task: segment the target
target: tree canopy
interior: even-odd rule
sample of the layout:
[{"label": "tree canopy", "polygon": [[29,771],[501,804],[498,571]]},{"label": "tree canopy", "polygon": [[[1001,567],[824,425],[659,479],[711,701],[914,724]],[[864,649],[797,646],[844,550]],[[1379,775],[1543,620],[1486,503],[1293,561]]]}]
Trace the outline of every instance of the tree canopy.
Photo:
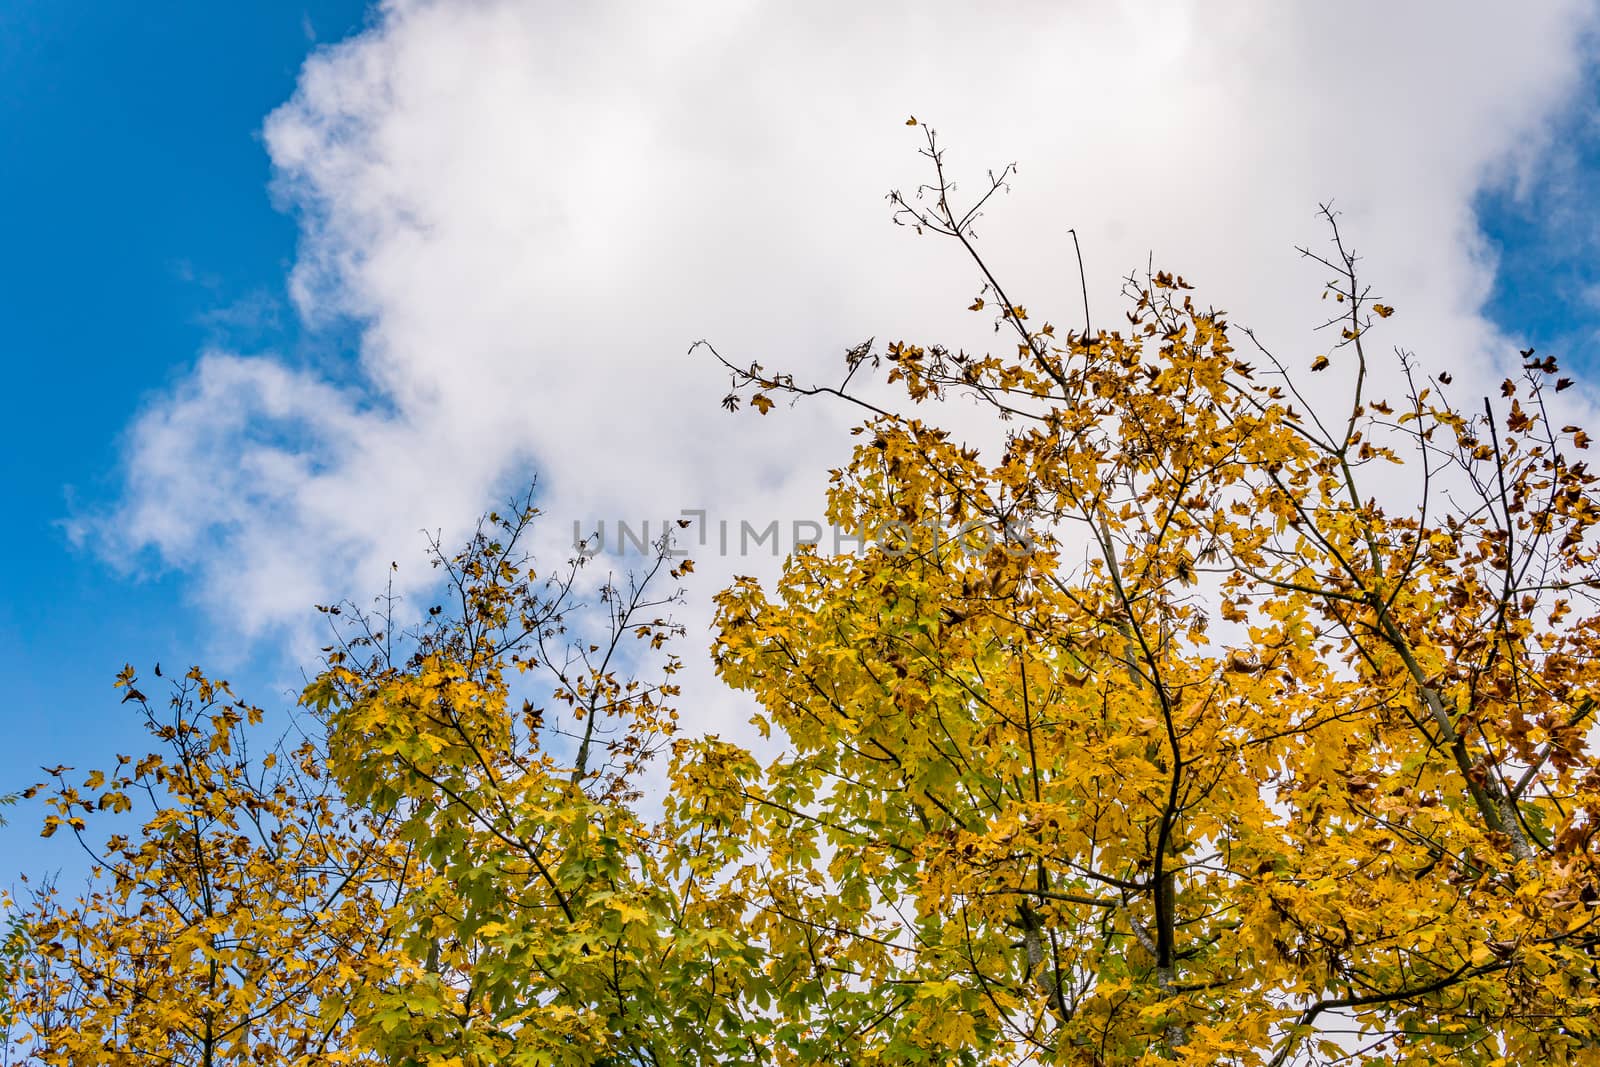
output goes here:
[{"label": "tree canopy", "polygon": [[[893,201],[899,221],[965,250],[1003,342],[981,354],[910,341],[852,348],[838,385],[734,363],[729,408],[809,396],[866,410],[851,461],[831,476],[828,519],[869,537],[852,553],[798,546],[773,587],[740,578],[718,596],[713,662],[781,752],[771,761],[717,737],[677,734],[672,581],[693,567],[664,539],[635,578],[586,584],[583,556],[547,577],[518,548],[534,509],[493,517],[461,553],[435,552],[451,597],[407,635],[388,618],[326,608],[341,635],[304,695],[294,741],[252,756],[244,728],[261,715],[196,670],[178,682],[165,716],[123,675],[163,753],[55,784],[47,832],[141,801],[149,820],[98,853],[98,888],[71,902],[50,891],[20,903],[25,944],[12,968],[13,1038],[42,1062],[592,1064],[763,1063],[1190,1064],[1600,1062],[1596,833],[1600,781],[1591,734],[1600,685],[1596,494],[1581,427],[1560,424],[1556,362],[1528,350],[1493,398],[1461,398],[1409,353],[1373,354],[1394,310],[1369,289],[1329,210],[1329,249],[1305,252],[1326,279],[1331,347],[1310,360],[1281,358],[1165,271],[1131,277],[1117,330],[1037,323],[981,257],[970,227],[1009,174],[960,207],[930,131],[931,183]],[[999,447],[971,447],[942,425],[951,398],[970,399],[1001,428]],[[669,752],[664,799],[644,796],[648,761]],[[855,385],[865,368],[902,390],[898,402]]]}]

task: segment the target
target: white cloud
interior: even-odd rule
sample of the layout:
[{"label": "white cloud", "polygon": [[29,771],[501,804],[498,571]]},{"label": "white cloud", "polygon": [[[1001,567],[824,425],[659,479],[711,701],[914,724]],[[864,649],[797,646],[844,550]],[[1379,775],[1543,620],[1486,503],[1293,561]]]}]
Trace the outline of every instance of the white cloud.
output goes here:
[{"label": "white cloud", "polygon": [[[965,306],[978,285],[955,249],[889,226],[884,190],[924,179],[909,112],[941,130],[953,167],[976,184],[986,166],[1018,160],[1020,176],[981,226],[989,254],[1025,302],[1076,322],[1077,282],[1066,228],[1082,236],[1097,315],[1112,317],[1118,278],[1153,254],[1302,363],[1313,353],[1318,274],[1298,262],[1291,245],[1320,240],[1316,202],[1335,197],[1384,297],[1403,311],[1386,329],[1430,364],[1470,378],[1505,347],[1478,314],[1492,276],[1470,211],[1474,193],[1535,160],[1543,132],[1586,74],[1591,4],[1439,5],[1351,4],[1014,3],[980,18],[964,5],[435,3],[395,0],[361,36],[309,58],[296,96],[265,123],[279,194],[305,221],[292,292],[307,320],[352,313],[365,319],[356,389],[269,358],[212,354],[141,415],[128,434],[126,499],[97,529],[108,552],[144,551],[192,572],[198,593],[220,618],[248,633],[303,619],[310,602],[373,591],[391,559],[416,560],[419,529],[444,526],[448,538],[534,465],[541,472],[554,540],[566,540],[572,518],[662,518],[696,506],[733,519],[816,518],[827,469],[847,454],[849,412],[823,404],[734,419],[716,409],[726,380],[688,344],[708,336],[730,357],[830,376],[844,348],[867,336],[984,340]],[[772,562],[703,560],[694,594],[701,605],[730,572],[769,569]]]}]

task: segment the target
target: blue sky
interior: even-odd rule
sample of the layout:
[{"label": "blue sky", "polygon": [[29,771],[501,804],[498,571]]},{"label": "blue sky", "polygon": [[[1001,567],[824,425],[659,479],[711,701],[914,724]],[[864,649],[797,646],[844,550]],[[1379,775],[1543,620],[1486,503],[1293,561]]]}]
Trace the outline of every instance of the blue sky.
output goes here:
[{"label": "blue sky", "polygon": [[1590,83],[1574,96],[1553,123],[1555,149],[1522,181],[1501,182],[1485,190],[1476,203],[1478,224],[1499,258],[1493,292],[1486,308],[1490,316],[1506,330],[1526,334],[1530,341],[1580,370],[1589,371],[1598,364],[1600,315],[1600,215],[1594,210],[1600,193],[1600,85]]},{"label": "blue sky", "polygon": [[[119,442],[133,412],[211,343],[292,348],[300,339],[283,290],[297,235],[293,220],[274,208],[267,189],[270,168],[258,134],[263,116],[291,94],[301,62],[317,39],[340,39],[360,26],[367,13],[359,1],[305,6],[267,2],[163,4],[158,18],[147,5],[10,0],[0,10],[0,191],[9,254],[0,263],[0,346],[11,383],[0,468],[7,504],[0,549],[11,563],[0,607],[0,669],[9,680],[4,719],[8,741],[0,755],[0,790],[32,781],[42,763],[92,764],[138,741],[130,716],[120,713],[109,683],[123,662],[184,664],[204,645],[204,621],[185,608],[182,574],[166,571],[125,572],[94,552],[73,548],[60,524],[78,509],[102,507],[117,494]],[[0,854],[34,855],[37,826],[24,809],[2,833]]]},{"label": "blue sky", "polygon": [[[905,144],[859,150],[845,117],[863,113],[893,136],[905,111],[941,110],[976,149],[1026,153],[1016,213],[1051,210],[1046,191],[1108,220],[1098,230],[1069,215],[1107,262],[1107,281],[1169,235],[1179,263],[1238,285],[1245,307],[1270,304],[1251,281],[1297,270],[1290,246],[1313,238],[1316,200],[1336,197],[1415,294],[1418,320],[1470,332],[1474,315],[1428,287],[1427,272],[1481,286],[1484,248],[1498,263],[1483,310],[1508,335],[1529,337],[1586,374],[1600,317],[1597,95],[1587,43],[1549,62],[1562,25],[1436,41],[1429,20],[1395,26],[1392,55],[1374,43],[1372,80],[1395,98],[1398,149],[1437,130],[1436,158],[1332,156],[1262,99],[1297,99],[1276,70],[1190,82],[1189,33],[1093,25],[1110,43],[1138,42],[1155,98],[1177,117],[1151,119],[1150,142],[1200,125],[1170,101],[1214,95],[1205,122],[1236,121],[1240,154],[1159,213],[1109,201],[1130,178],[1057,177],[1052,168],[1079,140],[1136,136],[1080,114],[1070,135],[1045,135],[1065,90],[1015,80],[1029,63],[1008,64],[993,90],[1029,102],[1007,127],[964,118],[994,112],[972,87],[876,66],[871,51],[907,28],[861,25],[841,44],[807,26],[724,19],[716,28],[567,12],[530,3],[406,4],[383,16],[356,2],[161,4],[11,1],[0,8],[0,182],[8,254],[0,265],[0,345],[11,380],[3,464],[7,590],[0,598],[0,665],[9,680],[0,791],[32,781],[42,763],[90,766],[143,743],[109,687],[119,665],[218,663],[265,705],[287,700],[284,614],[310,609],[298,589],[270,611],[228,601],[240,589],[273,589],[301,551],[331,560],[307,585],[380,576],[369,564],[416,547],[418,526],[466,521],[526,465],[480,461],[484,452],[540,457],[560,475],[581,435],[584,493],[558,475],[553,488],[591,518],[624,497],[631,478],[663,490],[644,515],[737,500],[741,485],[773,509],[816,489],[785,466],[813,446],[806,437],[729,443],[700,427],[715,411],[717,376],[671,362],[707,332],[735,346],[761,339],[790,360],[916,323],[937,267],[912,266],[878,199],[915,161]],[[182,414],[205,350],[278,357],[234,366],[329,370],[332,382],[380,381],[290,449],[321,473],[262,490],[262,522],[240,535],[193,487],[235,473],[257,444],[298,427],[245,412],[215,455],[189,441],[174,474],[129,443],[151,415]],[[1434,103],[1398,84],[1418,53],[1409,32],[1437,56],[1470,88],[1487,51],[1521,73],[1489,91],[1524,102],[1501,117],[1470,101]],[[378,471],[391,495],[438,500],[433,510],[384,509],[385,538],[350,546],[368,511],[330,523],[324,498],[371,482]],[[15,871],[69,861],[37,840],[35,813],[13,808],[0,845]],[[861,261],[914,280],[868,299],[839,253],[862,241]],[[1315,101],[1324,29],[1272,27],[1309,56],[1304,92]],[[1213,264],[1214,218],[1258,224],[1232,262]],[[302,86],[308,55],[366,26],[378,27],[363,53],[324,59]],[[120,539],[104,528],[161,514],[169,529],[192,521],[199,548],[161,531]],[[801,200],[776,182],[806,174],[805,197],[840,206],[791,221],[770,205]],[[262,544],[289,545],[257,584],[229,585]],[[381,464],[358,441],[385,440],[397,453],[419,436],[429,449]],[[288,292],[297,263],[307,305],[328,316],[304,328]],[[130,499],[129,470],[166,480],[150,498]],[[584,414],[600,386],[623,416]],[[90,515],[99,535],[75,546],[67,527]],[[1054,278],[1018,236],[1013,260]],[[731,455],[760,468],[750,479],[715,465]],[[451,385],[466,377],[472,406],[452,407]],[[903,81],[834,93],[850,77]],[[269,145],[262,124],[293,98]],[[660,458],[686,440],[687,458],[669,470]],[[1468,212],[1474,232],[1460,236],[1450,205]],[[466,472],[448,488],[428,464]],[[643,167],[660,175],[646,187],[625,177]],[[590,349],[596,321],[620,324]],[[795,89],[814,67],[818,89]],[[1441,122],[1477,107],[1471,123]],[[497,408],[484,393],[519,396]]]}]

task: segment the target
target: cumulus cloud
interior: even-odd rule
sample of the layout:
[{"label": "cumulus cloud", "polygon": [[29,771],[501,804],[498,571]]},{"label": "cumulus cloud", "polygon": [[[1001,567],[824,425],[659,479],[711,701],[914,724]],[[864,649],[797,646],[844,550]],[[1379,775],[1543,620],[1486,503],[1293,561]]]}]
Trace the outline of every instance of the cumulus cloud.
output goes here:
[{"label": "cumulus cloud", "polygon": [[[846,347],[871,335],[984,344],[986,326],[964,312],[978,281],[955,249],[890,226],[883,192],[925,179],[908,113],[940,129],[953,169],[976,189],[986,167],[1017,161],[1018,179],[979,226],[986,252],[1026,304],[1076,322],[1078,285],[1067,227],[1082,237],[1092,302],[1110,318],[1120,277],[1155,256],[1303,366],[1316,350],[1318,272],[1301,265],[1291,246],[1321,240],[1315,206],[1333,197],[1385,300],[1403,311],[1386,329],[1433,367],[1480,379],[1509,347],[1480,314],[1494,273],[1471,211],[1480,190],[1538,165],[1541,140],[1585,76],[1594,7],[1572,0],[1508,10],[1487,0],[1451,5],[1342,4],[1008,3],[980,16],[960,4],[588,4],[390,0],[363,34],[310,56],[294,97],[265,121],[277,193],[304,225],[290,292],[309,324],[354,317],[363,325],[351,366],[326,367],[214,352],[142,412],[127,434],[125,498],[93,534],[109,553],[143,552],[190,572],[203,603],[238,630],[255,633],[304,618],[309,603],[371,591],[393,560],[416,560],[419,529],[443,527],[447,538],[536,468],[554,541],[570,538],[571,521],[664,519],[694,507],[737,522],[818,518],[827,469],[847,456],[849,412],[822,404],[733,419],[716,408],[726,378],[689,343],[707,336],[729,357],[829,377]],[[694,596],[700,608],[728,574],[771,570],[766,556],[702,561]]]}]

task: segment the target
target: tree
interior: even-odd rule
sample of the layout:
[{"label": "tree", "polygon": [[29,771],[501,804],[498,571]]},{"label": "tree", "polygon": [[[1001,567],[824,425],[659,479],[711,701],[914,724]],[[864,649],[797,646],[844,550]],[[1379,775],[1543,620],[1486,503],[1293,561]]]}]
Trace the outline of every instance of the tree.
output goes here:
[{"label": "tree", "polygon": [[745,993],[760,980],[748,947],[732,940],[727,905],[694,877],[715,837],[676,842],[634,810],[642,769],[674,729],[677,662],[664,648],[678,630],[653,586],[692,567],[663,541],[638,580],[600,582],[584,606],[583,553],[553,580],[537,575],[518,546],[536,512],[526,500],[505,517],[492,514],[461,553],[432,552],[449,596],[413,632],[395,634],[392,596],[373,614],[345,605],[322,608],[335,627],[324,670],[307,687],[289,742],[252,755],[263,713],[195,670],[176,682],[166,715],[158,715],[129,667],[117,681],[163,750],[74,784],[58,767],[45,834],[67,827],[84,842],[91,812],[150,809],[141,830],[93,851],[96,883],[73,902],[45,889],[24,904],[10,1045],[40,1062],[585,1064],[735,1062],[752,1058],[762,1024],[744,1009]]},{"label": "tree", "polygon": [[[717,736],[677,737],[674,593],[658,588],[692,569],[664,536],[637,577],[592,579],[585,553],[546,576],[519,547],[536,515],[529,498],[486,520],[460,553],[431,547],[448,598],[400,633],[391,596],[375,611],[324,607],[335,636],[286,739],[252,756],[264,714],[194,669],[158,714],[129,668],[118,681],[162,750],[76,782],[57,769],[45,831],[85,836],[92,813],[142,811],[143,826],[95,851],[98,880],[76,901],[45,887],[24,903],[0,961],[11,987],[12,1041],[40,1062],[572,1064],[1467,1063],[1600,1063],[1597,841],[1600,777],[1590,736],[1600,682],[1596,492],[1581,428],[1558,424],[1556,362],[1531,351],[1480,414],[1451,405],[1449,378],[1396,353],[1396,401],[1380,399],[1370,339],[1394,312],[1366,287],[1329,211],[1331,252],[1304,254],[1329,273],[1338,343],[1300,372],[1230,324],[1167,272],[1130,278],[1127,329],[1036,327],[977,252],[970,224],[1010,176],[1001,171],[972,208],[956,208],[937,141],[925,131],[934,182],[894,202],[898,221],[959,244],[983,277],[972,311],[993,311],[1007,347],[984,355],[908,343],[852,348],[837,386],[732,364],[731,408],[824,393],[870,412],[851,462],[832,477],[829,518],[870,537],[852,555],[797,548],[772,591],[741,578],[719,596],[713,659],[723,680],[754,697],[782,755],[767,765]],[[973,399],[1005,432],[997,448],[967,447],[935,422],[945,398]],[[852,386],[863,369],[884,369],[908,399],[903,411]],[[646,770],[670,746],[667,796],[652,817]],[[1307,373],[1346,383],[1340,404],[1308,402]]]},{"label": "tree", "polygon": [[697,876],[716,838],[697,833],[680,841],[639,814],[640,774],[676,729],[677,658],[656,656],[681,629],[668,613],[679,595],[651,593],[662,577],[674,579],[693,568],[662,537],[646,570],[634,579],[600,582],[592,616],[578,598],[585,553],[553,579],[540,579],[517,547],[536,512],[526,506],[508,518],[493,516],[464,552],[450,559],[434,551],[456,600],[445,624],[427,628],[403,663],[359,620],[359,635],[334,652],[305,697],[329,725],[329,766],[352,804],[394,820],[396,836],[410,847],[419,870],[390,913],[411,963],[402,975],[352,992],[365,1023],[360,1037],[389,1062],[457,1062],[473,1064],[672,1064],[742,1062],[758,1057],[762,1022],[747,1010],[745,998],[760,979],[750,947],[733,939],[727,902]]},{"label": "tree", "polygon": [[805,386],[791,375],[729,364],[736,390],[765,415],[774,395],[832,394],[871,410],[850,464],[832,478],[829,519],[876,536],[856,555],[797,549],[771,595],[746,578],[721,595],[715,655],[720,676],[760,702],[759,724],[787,738],[788,752],[766,769],[727,743],[704,741],[679,790],[716,798],[760,857],[730,874],[806,1036],[792,1063],[845,1052],[863,1062],[932,1062],[953,1045],[998,1062],[1275,1064],[1366,1056],[1368,1062],[1600,1063],[1596,842],[1600,773],[1588,736],[1600,687],[1594,478],[1580,458],[1587,434],[1552,420],[1555,361],[1524,351],[1522,368],[1478,414],[1448,400],[1449,374],[1424,377],[1415,358],[1396,352],[1397,401],[1374,396],[1373,334],[1394,309],[1374,299],[1327,209],[1332,251],[1304,254],[1329,273],[1338,342],[1309,372],[1345,376],[1343,406],[1308,401],[1305,377],[1244,332],[1254,354],[1242,357],[1223,313],[1197,305],[1185,280],[1163,272],[1130,279],[1126,330],[1037,326],[977,252],[971,222],[1010,176],[1000,172],[972,208],[956,207],[937,140],[925,131],[934,180],[912,196],[891,195],[899,221],[960,245],[983,278],[973,311],[991,310],[1016,347],[985,355],[897,342],[880,358],[913,406],[969,397],[1008,425],[1000,450],[968,449],[934,424],[853,391],[854,376],[881,357],[853,349],[840,386]]},{"label": "tree", "polygon": [[[386,979],[402,963],[386,913],[393,893],[406,882],[409,857],[381,820],[345,805],[328,780],[319,748],[308,738],[291,738],[257,758],[250,750],[263,714],[196,669],[175,681],[164,712],[144,695],[130,666],[117,679],[126,703],[134,703],[161,749],[138,760],[119,756],[113,771],[92,771],[78,787],[57,767],[44,835],[68,828],[93,857],[93,880],[83,896],[68,901],[51,886],[38,890],[19,912],[24,939],[10,974],[13,998],[7,1046],[41,1063],[158,1062],[175,1064],[353,1062],[367,1059],[348,1041],[355,1018],[346,992],[360,974]],[[135,836],[113,835],[100,850],[87,845],[87,819],[97,812],[129,813],[137,799],[149,814]]]}]

